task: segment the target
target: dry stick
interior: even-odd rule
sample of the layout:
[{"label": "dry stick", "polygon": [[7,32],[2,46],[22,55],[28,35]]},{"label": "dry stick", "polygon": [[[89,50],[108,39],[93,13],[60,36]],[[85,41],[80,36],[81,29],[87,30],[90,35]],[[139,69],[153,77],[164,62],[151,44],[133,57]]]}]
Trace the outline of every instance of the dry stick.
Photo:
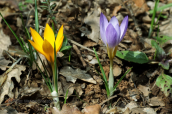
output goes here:
[{"label": "dry stick", "polygon": [[81,53],[77,46],[73,44],[73,48],[76,52],[82,63],[85,68],[87,64],[85,62],[81,55]]},{"label": "dry stick", "polygon": [[110,99],[105,100],[98,105],[102,105],[112,99],[117,97],[117,95],[115,95],[109,98]]},{"label": "dry stick", "polygon": [[[82,48],[94,53],[94,51],[78,43],[70,39],[67,40],[74,44]],[[98,56],[99,55],[101,54],[97,52]]]}]

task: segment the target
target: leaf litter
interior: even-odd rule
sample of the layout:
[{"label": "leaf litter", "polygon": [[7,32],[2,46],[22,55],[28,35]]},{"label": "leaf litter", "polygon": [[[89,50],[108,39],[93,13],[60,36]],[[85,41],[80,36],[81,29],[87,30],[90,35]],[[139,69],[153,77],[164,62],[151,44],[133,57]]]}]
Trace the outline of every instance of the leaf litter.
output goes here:
[{"label": "leaf litter", "polygon": [[[58,58],[61,65],[59,68],[59,78],[58,89],[61,101],[62,110],[59,111],[51,105],[52,101],[47,85],[34,65],[32,71],[28,70],[28,66],[26,64],[22,65],[24,59],[9,72],[5,75],[5,70],[8,70],[14,61],[14,57],[17,61],[19,57],[26,58],[15,45],[18,45],[17,41],[7,28],[3,21],[0,18],[0,38],[1,48],[0,53],[1,59],[0,63],[1,75],[1,106],[7,106],[0,109],[2,113],[10,112],[45,113],[62,114],[68,112],[72,114],[92,114],[111,113],[138,114],[136,113],[144,114],[167,113],[171,113],[171,83],[166,81],[171,78],[171,72],[167,73],[167,75],[161,75],[160,71],[161,67],[156,64],[147,64],[148,59],[153,59],[155,50],[151,45],[151,41],[156,35],[157,30],[152,34],[152,38],[147,38],[148,31],[150,27],[152,15],[148,12],[154,8],[155,2],[142,0],[138,1],[136,0],[109,0],[105,1],[97,0],[80,1],[76,0],[65,0],[63,1],[54,1],[50,4],[54,3],[59,7],[54,10],[59,11],[54,14],[58,28],[62,23],[64,26],[64,33],[69,39],[69,45],[76,45],[79,51],[79,56],[73,49],[71,52],[71,61],[67,62],[69,56],[65,53]],[[102,11],[107,17],[109,20],[112,16],[116,16],[120,23],[126,15],[129,15],[129,27],[125,36],[118,49],[120,52],[124,51],[124,54],[130,53],[130,60],[117,58],[113,59],[115,63],[114,67],[115,84],[128,68],[133,67],[133,69],[119,85],[115,94],[118,95],[112,101],[113,108],[108,109],[108,100],[103,82],[100,76],[97,72],[100,72],[94,53],[91,52],[92,48],[95,47],[105,71],[107,77],[108,76],[109,62],[105,47],[100,39],[99,26],[99,16]],[[13,0],[2,1],[0,3],[5,9],[0,9],[0,11],[15,31],[18,34],[26,41],[26,38],[21,27],[21,17],[17,15],[18,8]],[[171,20],[170,16],[166,19],[160,18],[159,22],[159,34],[162,42],[168,40],[163,46],[166,53],[171,52],[171,39],[163,39],[163,35],[170,37],[172,37],[170,30]],[[46,10],[40,8],[41,3],[38,0],[39,4],[38,7],[40,28],[44,29],[43,27],[47,21],[47,14]],[[30,15],[32,17],[28,17],[29,12],[24,9],[24,20],[27,24],[27,26],[34,26],[34,18]],[[171,12],[171,8],[168,8],[161,13],[167,17]],[[158,5],[163,6],[171,1],[161,0]],[[7,55],[2,54],[3,50],[4,50],[10,53],[14,52],[16,54],[11,54],[12,58]],[[133,63],[137,60],[132,59],[132,56],[140,58],[139,62],[144,64]],[[68,90],[67,104],[62,103]],[[34,8],[34,4],[31,3],[26,7],[31,9]],[[138,53],[144,54],[142,52],[146,53],[148,58],[142,56]],[[15,52],[9,48],[9,44],[13,46]],[[128,51],[141,51],[133,54]],[[37,61],[42,70],[44,70],[39,61]],[[45,59],[44,62],[48,68],[48,64]],[[158,25],[154,27],[158,30]],[[24,2],[23,0],[19,0],[19,2]],[[162,80],[163,84],[159,82],[157,82]],[[103,105],[101,103],[107,100]],[[49,76],[51,78],[51,72]],[[17,109],[16,106],[20,106]]]}]

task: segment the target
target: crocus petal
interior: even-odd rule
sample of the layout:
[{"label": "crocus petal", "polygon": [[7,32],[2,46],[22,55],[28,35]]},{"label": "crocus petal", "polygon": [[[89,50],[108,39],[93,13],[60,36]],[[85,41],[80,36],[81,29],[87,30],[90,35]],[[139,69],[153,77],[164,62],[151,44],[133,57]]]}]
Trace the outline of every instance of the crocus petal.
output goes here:
[{"label": "crocus petal", "polygon": [[119,24],[117,19],[114,15],[109,22],[110,23],[115,27],[118,23],[119,26]]},{"label": "crocus petal", "polygon": [[51,44],[45,39],[42,46],[44,52],[48,55],[50,55],[46,57],[47,59],[50,63],[54,62],[54,50]]},{"label": "crocus petal", "polygon": [[105,31],[108,25],[108,21],[106,17],[105,17],[103,13],[101,13],[100,18],[100,33],[102,40],[105,44],[107,44]]},{"label": "crocus petal", "polygon": [[56,53],[59,51],[63,43],[63,37],[64,39],[63,32],[63,25],[62,25],[58,32],[58,34],[56,38],[56,43],[55,41],[56,45]]},{"label": "crocus petal", "polygon": [[45,52],[43,51],[42,46],[37,45],[36,43],[30,40],[28,40],[30,43],[35,49],[37,51],[42,54],[47,58],[47,56]]},{"label": "crocus petal", "polygon": [[120,38],[121,32],[119,25],[118,24],[113,28],[115,28],[117,35],[116,34],[117,40],[117,44],[121,43],[120,42]]},{"label": "crocus petal", "polygon": [[121,33],[120,40],[120,42],[123,38],[127,30],[128,26],[128,16],[126,16],[123,20],[120,26]]},{"label": "crocus petal", "polygon": [[[35,30],[30,27],[31,34],[33,39],[35,43],[36,44],[40,46],[38,47],[41,47],[43,43],[43,39],[41,37]],[[29,42],[30,42],[30,41],[29,40]]]},{"label": "crocus petal", "polygon": [[56,41],[63,37],[63,25],[62,25],[59,30],[58,33],[57,38],[56,36]]},{"label": "crocus petal", "polygon": [[51,45],[54,49],[54,45],[55,39],[54,33],[50,26],[47,24],[46,25],[44,32],[44,41],[46,39]]},{"label": "crocus petal", "polygon": [[64,37],[63,35],[60,39],[56,40],[56,53],[61,49],[63,42]]},{"label": "crocus petal", "polygon": [[112,24],[109,24],[107,28],[106,29],[106,35],[107,43],[110,48],[112,48],[116,46],[118,42],[117,33],[115,29]]}]

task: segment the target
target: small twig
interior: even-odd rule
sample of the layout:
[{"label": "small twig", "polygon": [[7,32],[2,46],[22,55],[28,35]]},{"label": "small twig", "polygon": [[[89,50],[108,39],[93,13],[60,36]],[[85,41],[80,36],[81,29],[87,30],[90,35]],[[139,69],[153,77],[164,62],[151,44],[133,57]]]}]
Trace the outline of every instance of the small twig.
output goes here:
[{"label": "small twig", "polygon": [[117,102],[113,105],[116,106],[119,101],[121,98],[121,97],[116,101]]},{"label": "small twig", "polygon": [[111,97],[106,100],[105,100],[98,105],[102,105],[112,99],[117,97],[117,95],[115,95]]},{"label": "small twig", "polygon": [[82,63],[85,68],[87,64],[85,62],[81,55],[81,53],[77,46],[73,44],[73,48],[76,52]]},{"label": "small twig", "polygon": [[[70,39],[67,40],[74,44],[82,48],[94,53],[94,51],[78,43]],[[97,52],[98,56],[99,55],[101,54]]]}]

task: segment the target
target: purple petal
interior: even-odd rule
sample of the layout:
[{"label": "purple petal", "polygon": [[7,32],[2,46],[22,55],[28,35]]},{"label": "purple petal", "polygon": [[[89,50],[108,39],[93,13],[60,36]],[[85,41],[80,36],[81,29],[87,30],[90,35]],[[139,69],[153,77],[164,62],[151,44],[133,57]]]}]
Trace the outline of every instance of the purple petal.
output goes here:
[{"label": "purple petal", "polygon": [[114,16],[113,16],[110,21],[109,23],[111,23],[114,27],[118,24],[119,25],[117,18]]},{"label": "purple petal", "polygon": [[108,21],[106,17],[105,17],[103,13],[101,13],[100,18],[100,34],[103,42],[106,44],[107,40],[106,42],[106,35],[105,31],[108,25]]},{"label": "purple petal", "polygon": [[106,38],[108,46],[111,48],[115,47],[118,43],[117,33],[115,29],[112,24],[111,25],[110,23],[106,29]]},{"label": "purple petal", "polygon": [[128,16],[126,16],[123,20],[120,26],[121,33],[120,40],[120,42],[123,38],[127,30],[128,26]]},{"label": "purple petal", "polygon": [[120,39],[121,31],[119,25],[118,24],[113,28],[115,28],[117,36],[116,35],[117,39],[117,44],[119,44],[121,40]]}]

